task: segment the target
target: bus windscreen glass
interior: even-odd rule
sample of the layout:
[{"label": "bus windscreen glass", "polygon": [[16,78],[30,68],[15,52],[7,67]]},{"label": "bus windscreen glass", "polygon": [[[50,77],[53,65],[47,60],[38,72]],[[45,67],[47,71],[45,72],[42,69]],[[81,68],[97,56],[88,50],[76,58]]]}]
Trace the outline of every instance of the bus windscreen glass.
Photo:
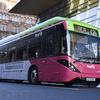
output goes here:
[{"label": "bus windscreen glass", "polygon": [[69,32],[70,34],[70,56],[71,56],[75,59],[81,61],[92,63],[100,63],[100,39],[96,37],[88,35],[76,33],[74,32]]}]

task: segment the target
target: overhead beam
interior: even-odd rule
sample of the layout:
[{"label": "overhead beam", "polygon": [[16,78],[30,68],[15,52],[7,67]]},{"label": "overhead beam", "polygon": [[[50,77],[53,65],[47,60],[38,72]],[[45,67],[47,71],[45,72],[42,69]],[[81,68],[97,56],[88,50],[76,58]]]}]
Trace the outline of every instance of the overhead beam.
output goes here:
[{"label": "overhead beam", "polygon": [[50,8],[52,9],[52,5],[53,6],[58,3],[62,1],[63,0],[21,0],[16,6],[9,11],[9,12],[14,13],[26,14],[33,15],[38,15],[45,11],[46,10]]}]

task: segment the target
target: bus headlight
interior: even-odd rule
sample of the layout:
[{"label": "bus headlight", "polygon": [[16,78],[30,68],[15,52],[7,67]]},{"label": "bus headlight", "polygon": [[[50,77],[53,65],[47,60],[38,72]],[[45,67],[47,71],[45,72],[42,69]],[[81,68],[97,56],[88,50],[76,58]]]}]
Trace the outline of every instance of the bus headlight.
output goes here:
[{"label": "bus headlight", "polygon": [[59,59],[61,60],[57,60],[57,62],[65,66],[71,70],[75,72],[81,73],[80,72],[74,65],[73,65],[66,60],[64,59]]},{"label": "bus headlight", "polygon": [[70,63],[69,64],[69,69],[75,72],[79,72],[80,74],[80,72],[75,66]]}]

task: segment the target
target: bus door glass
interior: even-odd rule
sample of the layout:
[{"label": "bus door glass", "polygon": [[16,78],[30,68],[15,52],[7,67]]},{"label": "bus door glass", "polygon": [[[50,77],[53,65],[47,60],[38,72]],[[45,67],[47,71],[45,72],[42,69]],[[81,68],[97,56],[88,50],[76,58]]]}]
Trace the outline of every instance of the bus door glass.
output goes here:
[{"label": "bus door glass", "polygon": [[41,40],[36,38],[37,39],[34,39],[29,41],[28,54],[29,58],[39,58],[41,55]]}]

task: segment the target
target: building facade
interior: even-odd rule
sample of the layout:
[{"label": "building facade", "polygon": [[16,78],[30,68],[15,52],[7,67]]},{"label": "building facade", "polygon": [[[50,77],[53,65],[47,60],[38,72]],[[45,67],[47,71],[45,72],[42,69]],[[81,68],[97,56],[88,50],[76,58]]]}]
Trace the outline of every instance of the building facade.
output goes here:
[{"label": "building facade", "polygon": [[[93,0],[93,1],[91,0],[92,1],[93,5],[92,3],[93,6],[90,5],[89,7],[90,2],[88,2],[87,9],[85,7],[86,10],[81,11],[83,12],[79,11],[77,13],[77,14],[71,17],[73,19],[82,21],[90,24],[100,28],[100,0]],[[89,1],[89,0],[88,0],[88,1]],[[94,3],[93,2],[94,1]]]},{"label": "building facade", "polygon": [[0,0],[0,2],[1,2],[6,5],[6,10],[10,10],[12,8],[19,2],[21,1],[19,0]]},{"label": "building facade", "polygon": [[8,13],[6,9],[6,5],[2,3],[0,3],[1,7],[0,5],[1,9],[0,7],[0,39],[1,39],[10,35],[13,35],[25,30],[29,28],[34,25],[36,20],[35,19],[33,16],[24,15],[18,14]]},{"label": "building facade", "polygon": [[[27,0],[20,0],[20,2],[14,7],[13,8],[10,12],[26,14],[38,14],[36,15],[40,18],[40,22],[42,22],[53,17],[58,16],[66,17],[71,18],[77,20],[83,21],[90,24],[94,25],[98,27],[100,27],[100,0],[50,0],[47,2],[44,1],[46,0],[38,0],[38,4],[36,1],[37,0],[30,0],[30,2]],[[41,9],[40,6],[37,5],[41,5]],[[55,1],[56,3],[52,2]],[[27,5],[27,10],[26,8]],[[50,4],[52,5],[49,5]]]},{"label": "building facade", "polygon": [[98,27],[100,27],[100,23],[99,25],[100,21],[100,0],[65,0],[61,1],[60,3],[58,3],[52,7],[52,9],[50,8],[46,10],[40,14],[39,15],[40,19],[41,17],[41,21],[43,21],[47,19],[51,18],[55,16],[59,16],[71,18],[77,20],[78,20],[94,25]]}]

